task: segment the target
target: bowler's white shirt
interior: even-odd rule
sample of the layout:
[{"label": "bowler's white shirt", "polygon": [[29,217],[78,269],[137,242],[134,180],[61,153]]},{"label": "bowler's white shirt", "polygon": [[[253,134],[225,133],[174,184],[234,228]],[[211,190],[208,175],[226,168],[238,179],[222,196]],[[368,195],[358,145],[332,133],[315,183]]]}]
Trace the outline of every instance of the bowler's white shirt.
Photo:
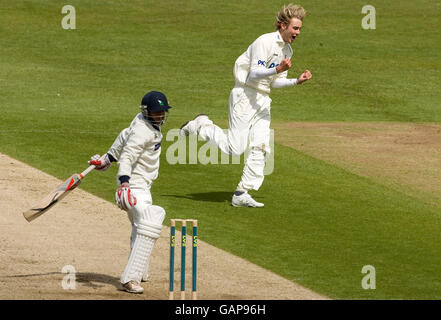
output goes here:
[{"label": "bowler's white shirt", "polygon": [[278,30],[277,32],[268,33],[261,36],[255,40],[241,56],[239,56],[235,63],[234,70],[234,75],[236,84],[248,86],[267,93],[270,93],[270,86],[274,79],[279,78],[286,78],[288,71],[255,80],[251,79],[248,76],[251,69],[258,68],[275,68],[280,64],[283,59],[292,57],[292,49],[289,43],[285,43]]}]

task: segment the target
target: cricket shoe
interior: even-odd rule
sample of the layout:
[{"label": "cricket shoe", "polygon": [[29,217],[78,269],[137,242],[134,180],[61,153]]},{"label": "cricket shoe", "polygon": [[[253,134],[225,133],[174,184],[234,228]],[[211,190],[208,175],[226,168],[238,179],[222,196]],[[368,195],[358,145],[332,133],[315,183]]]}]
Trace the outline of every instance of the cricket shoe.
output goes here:
[{"label": "cricket shoe", "polygon": [[236,194],[233,195],[231,204],[235,207],[254,207],[259,208],[264,207],[264,204],[256,201],[246,192],[245,192],[240,195],[236,195]]},{"label": "cricket shoe", "polygon": [[191,134],[197,135],[198,134],[201,127],[201,126],[213,123],[206,114],[198,114],[194,119],[183,124],[180,129],[180,135],[183,136],[187,136]]},{"label": "cricket shoe", "polygon": [[122,283],[123,290],[130,293],[136,293],[138,294],[143,293],[144,289],[143,288],[138,282],[132,280],[128,282],[123,284]]}]

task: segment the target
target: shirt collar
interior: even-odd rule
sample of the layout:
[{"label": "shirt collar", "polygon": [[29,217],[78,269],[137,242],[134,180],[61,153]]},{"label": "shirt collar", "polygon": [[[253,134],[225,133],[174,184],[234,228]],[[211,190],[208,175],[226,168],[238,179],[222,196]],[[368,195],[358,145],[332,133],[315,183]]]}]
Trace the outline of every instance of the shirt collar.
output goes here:
[{"label": "shirt collar", "polygon": [[285,42],[282,37],[279,30],[275,32],[276,38],[276,42],[281,43],[283,43],[284,45]]}]

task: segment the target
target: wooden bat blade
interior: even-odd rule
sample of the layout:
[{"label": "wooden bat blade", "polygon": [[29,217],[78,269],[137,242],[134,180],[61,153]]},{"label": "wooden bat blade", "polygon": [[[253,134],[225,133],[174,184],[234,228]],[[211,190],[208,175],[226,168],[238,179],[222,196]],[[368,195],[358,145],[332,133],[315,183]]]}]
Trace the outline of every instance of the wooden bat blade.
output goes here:
[{"label": "wooden bat blade", "polygon": [[29,222],[37,218],[54,206],[58,202],[66,196],[71,191],[77,187],[80,183],[82,178],[79,174],[74,174],[62,183],[54,190],[44,198],[35,206],[23,213],[24,218]]}]

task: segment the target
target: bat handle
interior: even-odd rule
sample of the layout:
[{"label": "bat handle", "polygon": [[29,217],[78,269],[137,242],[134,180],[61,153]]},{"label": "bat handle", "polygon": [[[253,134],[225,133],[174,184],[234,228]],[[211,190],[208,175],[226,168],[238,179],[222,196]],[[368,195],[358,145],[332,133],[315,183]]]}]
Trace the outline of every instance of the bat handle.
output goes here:
[{"label": "bat handle", "polygon": [[93,170],[94,170],[96,166],[94,165],[89,166],[86,170],[85,170],[81,173],[80,174],[80,178],[82,179],[89,173]]}]

